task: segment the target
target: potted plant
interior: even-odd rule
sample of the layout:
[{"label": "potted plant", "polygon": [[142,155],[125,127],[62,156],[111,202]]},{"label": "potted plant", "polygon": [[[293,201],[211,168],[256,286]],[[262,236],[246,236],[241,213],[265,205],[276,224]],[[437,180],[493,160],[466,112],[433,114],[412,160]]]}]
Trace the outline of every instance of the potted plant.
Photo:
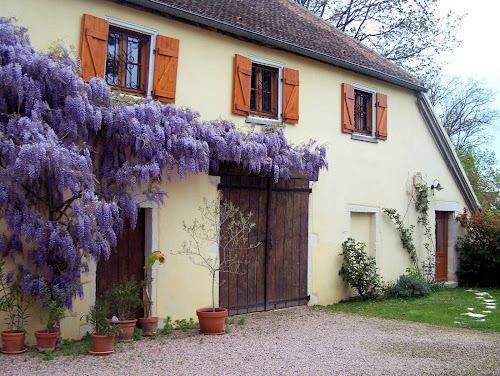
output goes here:
[{"label": "potted plant", "polygon": [[42,330],[38,330],[34,332],[37,343],[38,352],[39,351],[43,353],[52,352],[55,350],[57,339],[60,333],[59,328],[60,320],[68,316],[66,308],[64,308],[63,303],[66,298],[72,294],[76,287],[77,286],[72,286],[62,295],[57,284],[51,290],[47,285],[44,290],[44,295],[42,299],[42,306],[40,316],[40,321],[46,327]]},{"label": "potted plant", "polygon": [[88,352],[95,355],[108,355],[114,352],[114,340],[117,333],[117,327],[111,324],[108,318],[108,303],[101,300],[97,300],[94,306],[90,307],[89,314],[85,316],[87,321],[93,328],[93,333],[91,334],[92,344],[92,349]]},{"label": "potted plant", "polygon": [[24,346],[25,336],[25,332],[24,327],[29,316],[28,309],[31,304],[31,299],[25,295],[21,289],[19,275],[14,276],[12,273],[5,274],[4,263],[0,258],[0,311],[5,312],[6,316],[5,320],[9,330],[1,332],[2,342],[2,352],[8,354],[17,354],[27,351]]},{"label": "potted plant", "polygon": [[[144,336],[149,337],[154,333],[156,333],[158,328],[159,317],[152,317],[152,301],[149,294],[149,286],[152,279],[147,277],[145,280],[141,282],[141,286],[143,291],[143,299],[144,317],[139,318],[139,324],[141,327]],[[150,268],[158,261],[160,265],[165,263],[165,258],[163,254],[159,251],[154,251],[148,259],[144,267],[144,268],[148,274]]]},{"label": "potted plant", "polygon": [[118,337],[120,341],[131,341],[134,330],[137,320],[135,317],[136,310],[143,305],[142,300],[140,297],[140,288],[134,277],[128,280],[125,276],[120,282],[113,284],[109,290],[105,292],[104,297],[110,307],[113,307],[113,312],[115,315],[111,320],[111,324],[117,326],[118,332]]},{"label": "potted plant", "polygon": [[[196,219],[190,226],[183,222],[183,229],[189,236],[191,240],[183,242],[182,249],[176,254],[187,255],[193,263],[207,269],[211,276],[212,303],[211,307],[197,309],[196,311],[200,326],[200,333],[205,334],[225,334],[224,326],[225,320],[228,313],[226,308],[216,306],[215,299],[216,277],[219,272],[240,274],[239,265],[248,263],[246,258],[242,258],[237,255],[245,252],[236,252],[242,249],[248,250],[256,248],[259,244],[247,244],[248,236],[255,224],[250,221],[251,213],[246,216],[232,202],[223,200],[222,194],[219,194],[218,198],[211,202],[204,198],[203,206],[199,207],[201,220]],[[224,255],[223,259],[211,256],[207,253],[207,249],[214,243],[219,246],[219,255]]]}]

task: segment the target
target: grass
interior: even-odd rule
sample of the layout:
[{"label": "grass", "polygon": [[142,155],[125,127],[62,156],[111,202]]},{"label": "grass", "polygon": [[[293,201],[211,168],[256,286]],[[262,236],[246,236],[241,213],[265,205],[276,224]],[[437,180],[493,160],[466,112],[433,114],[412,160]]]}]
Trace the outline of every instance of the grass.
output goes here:
[{"label": "grass", "polygon": [[[432,293],[427,297],[409,300],[391,299],[380,301],[358,301],[342,302],[325,308],[329,311],[363,315],[428,323],[437,325],[468,328],[500,332],[500,289],[493,289],[477,288],[474,290],[488,292],[496,301],[497,309],[493,310],[483,318],[486,320],[482,322],[477,319],[462,314],[467,312],[480,313],[486,309],[482,299],[478,299],[475,293],[469,291],[465,288],[456,288],[454,289],[446,289]],[[475,308],[470,312],[468,308]]]}]

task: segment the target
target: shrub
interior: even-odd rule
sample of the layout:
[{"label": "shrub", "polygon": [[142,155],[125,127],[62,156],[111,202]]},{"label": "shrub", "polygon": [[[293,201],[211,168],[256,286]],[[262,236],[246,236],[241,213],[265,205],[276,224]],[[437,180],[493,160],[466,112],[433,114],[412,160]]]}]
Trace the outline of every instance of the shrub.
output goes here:
[{"label": "shrub", "polygon": [[400,276],[397,282],[386,290],[386,297],[396,297],[405,299],[412,298],[422,297],[427,295],[430,293],[431,289],[428,283],[424,280],[413,275],[405,274]]},{"label": "shrub", "polygon": [[354,238],[348,238],[342,245],[342,255],[344,259],[342,266],[339,272],[343,279],[358,292],[361,297],[367,297],[376,298],[382,295],[383,285],[377,270],[375,259],[367,255],[364,250],[365,244],[360,242],[356,242]]},{"label": "shrub", "polygon": [[460,264],[457,273],[460,284],[466,286],[500,287],[500,243],[500,212],[490,209],[482,209],[481,212],[469,214],[465,211],[458,219],[461,225],[466,228],[467,234],[459,240],[456,247],[460,260]]}]

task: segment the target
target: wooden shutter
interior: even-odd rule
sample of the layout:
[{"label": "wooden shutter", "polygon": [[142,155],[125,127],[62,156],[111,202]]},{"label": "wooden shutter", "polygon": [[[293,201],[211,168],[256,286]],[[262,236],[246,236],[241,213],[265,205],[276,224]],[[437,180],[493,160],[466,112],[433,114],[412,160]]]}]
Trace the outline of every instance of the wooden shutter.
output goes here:
[{"label": "wooden shutter", "polygon": [[341,114],[341,120],[342,132],[347,133],[354,133],[354,101],[355,103],[354,86],[344,83],[342,85],[341,99],[342,97]]},{"label": "wooden shutter", "polygon": [[84,80],[88,81],[93,77],[104,77],[109,29],[109,22],[105,20],[88,14],[84,14],[82,20],[82,24],[80,45],[81,73]]},{"label": "wooden shutter", "polygon": [[387,139],[387,95],[378,93],[376,95],[376,136],[378,139],[385,140]]},{"label": "wooden shutter", "polygon": [[283,121],[287,123],[297,124],[299,119],[299,71],[297,70],[287,68],[283,68]]},{"label": "wooden shutter", "polygon": [[153,90],[152,94],[153,98],[165,103],[175,103],[177,72],[179,48],[179,40],[160,35],[157,35],[156,39],[155,60],[153,84]]},{"label": "wooden shutter", "polygon": [[250,108],[250,94],[251,86],[252,64],[251,59],[236,54],[234,60],[233,85],[232,112],[241,115],[248,115]]}]

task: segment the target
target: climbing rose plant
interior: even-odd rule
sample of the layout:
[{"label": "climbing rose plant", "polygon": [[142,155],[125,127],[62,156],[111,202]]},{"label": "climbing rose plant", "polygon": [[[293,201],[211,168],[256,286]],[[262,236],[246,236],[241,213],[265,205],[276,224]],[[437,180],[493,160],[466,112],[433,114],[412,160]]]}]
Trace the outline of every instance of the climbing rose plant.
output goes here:
[{"label": "climbing rose plant", "polygon": [[310,179],[316,180],[321,169],[326,167],[325,148],[313,142],[297,146],[289,145],[281,128],[258,131],[252,128],[244,133],[227,120],[204,121],[190,109],[166,105],[147,99],[139,103],[114,100],[109,88],[102,79],[93,78],[88,84],[80,78],[78,65],[63,48],[55,53],[39,53],[31,47],[26,29],[15,25],[8,19],[0,18],[0,214],[8,229],[0,238],[0,255],[26,261],[17,265],[24,291],[35,297],[43,298],[46,286],[62,295],[76,284],[80,286],[65,298],[64,305],[70,309],[74,295],[83,295],[80,283],[82,273],[88,272],[87,259],[108,258],[126,221],[134,228],[137,217],[136,194],[141,193],[154,202],[162,204],[165,194],[160,185],[165,177],[170,180],[174,171],[182,178],[189,173],[208,173],[210,166],[216,172],[221,161],[235,161],[251,172],[287,179],[292,170],[305,170]]}]

